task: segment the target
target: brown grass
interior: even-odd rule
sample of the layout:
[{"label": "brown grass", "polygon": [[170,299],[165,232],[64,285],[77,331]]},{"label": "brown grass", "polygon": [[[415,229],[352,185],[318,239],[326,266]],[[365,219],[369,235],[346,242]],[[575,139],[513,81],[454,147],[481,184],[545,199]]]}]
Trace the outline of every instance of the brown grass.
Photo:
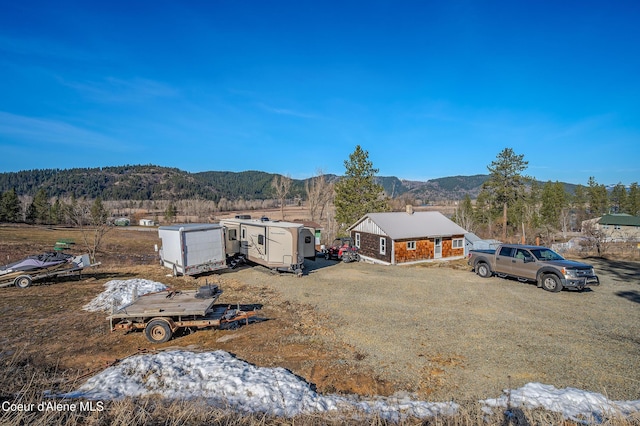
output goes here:
[{"label": "brown grass", "polygon": [[[271,320],[236,331],[207,330],[194,333],[162,345],[150,345],[140,333],[122,334],[110,333],[104,314],[83,311],[81,307],[102,291],[104,283],[110,280],[142,277],[180,288],[192,288],[206,279],[168,277],[155,259],[154,244],[159,243],[156,231],[133,231],[129,229],[114,229],[106,238],[97,260],[104,264],[91,270],[79,281],[70,280],[35,286],[24,290],[13,288],[1,289],[0,320],[5,325],[0,333],[0,402],[35,404],[51,401],[43,392],[61,393],[76,389],[86,378],[102,370],[109,363],[135,353],[140,349],[161,349],[176,346],[198,350],[226,350],[258,366],[287,368],[312,383],[323,393],[390,394],[395,389],[362,365],[348,367],[337,365],[335,359],[361,360],[366,356],[347,345],[330,344],[335,319],[325,317],[309,306],[295,304],[283,299],[267,286],[249,286],[235,279],[233,274],[222,274],[206,278],[220,284],[224,292],[222,302],[264,303],[263,315]],[[248,415],[209,406],[200,401],[175,401],[149,397],[104,402],[104,410],[91,412],[0,410],[0,425],[42,424],[87,425],[129,425],[133,424],[170,425],[218,425],[359,424],[383,425],[389,423],[380,417],[365,417],[360,413],[308,415],[290,419],[276,418],[259,414]],[[65,238],[81,242],[79,232],[73,229],[24,226],[0,226],[0,262],[17,260],[25,256],[51,250],[58,239]],[[405,419],[402,424],[464,425],[481,424],[509,424],[500,410],[492,415],[485,414],[476,402],[458,402],[463,406],[457,416],[426,419]],[[536,410],[524,410],[513,417],[527,420],[512,424],[561,424],[565,422],[559,414]],[[625,425],[640,424],[640,417],[628,419],[606,419],[604,424]],[[441,363],[461,363],[460,359],[442,358]],[[78,243],[73,250],[75,255],[84,252]],[[443,267],[438,262],[423,267]],[[466,268],[466,262],[460,261],[459,267]]]}]

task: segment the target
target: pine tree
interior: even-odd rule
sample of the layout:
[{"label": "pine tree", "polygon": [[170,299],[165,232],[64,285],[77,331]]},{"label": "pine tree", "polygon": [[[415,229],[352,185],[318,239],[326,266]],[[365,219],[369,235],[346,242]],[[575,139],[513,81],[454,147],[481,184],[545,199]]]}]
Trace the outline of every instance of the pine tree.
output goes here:
[{"label": "pine tree", "polygon": [[389,211],[388,201],[385,197],[383,187],[375,182],[375,176],[378,172],[368,157],[368,152],[357,145],[354,151],[344,163],[346,171],[344,176],[335,186],[335,199],[336,217],[342,232],[367,213]]},{"label": "pine tree", "polygon": [[624,210],[625,212],[634,216],[640,216],[640,189],[637,182],[635,182],[630,185],[626,204]]},{"label": "pine tree", "polygon": [[597,183],[594,177],[590,177],[588,183],[588,187],[587,189],[590,213],[592,217],[596,217],[608,213],[608,196],[607,191],[605,186]]},{"label": "pine tree", "polygon": [[495,160],[487,167],[490,173],[488,180],[483,185],[482,191],[488,192],[492,205],[501,207],[503,220],[502,229],[502,236],[504,242],[507,237],[508,212],[509,206],[515,204],[517,200],[523,197],[527,178],[521,174],[527,168],[528,162],[524,160],[524,155],[519,155],[515,154],[512,148],[506,148],[500,152]]},{"label": "pine tree", "polygon": [[17,222],[21,220],[21,204],[16,192],[15,189],[10,189],[12,190],[7,191],[2,194],[0,205],[0,221],[13,222]]}]

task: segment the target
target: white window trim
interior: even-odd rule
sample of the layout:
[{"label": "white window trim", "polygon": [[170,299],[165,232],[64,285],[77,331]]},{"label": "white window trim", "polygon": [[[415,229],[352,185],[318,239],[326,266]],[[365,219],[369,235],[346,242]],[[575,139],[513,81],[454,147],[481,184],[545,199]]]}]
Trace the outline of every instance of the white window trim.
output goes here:
[{"label": "white window trim", "polygon": [[379,254],[384,255],[386,255],[386,238],[384,237],[380,237],[380,241]]},{"label": "white window trim", "polygon": [[452,247],[453,249],[457,249],[464,248],[464,239],[462,238],[456,238],[452,240]]},{"label": "white window trim", "polygon": [[360,244],[361,240],[360,233],[355,233],[355,246],[359,248],[360,248]]},{"label": "white window trim", "polygon": [[407,241],[407,250],[416,250],[416,241]]}]

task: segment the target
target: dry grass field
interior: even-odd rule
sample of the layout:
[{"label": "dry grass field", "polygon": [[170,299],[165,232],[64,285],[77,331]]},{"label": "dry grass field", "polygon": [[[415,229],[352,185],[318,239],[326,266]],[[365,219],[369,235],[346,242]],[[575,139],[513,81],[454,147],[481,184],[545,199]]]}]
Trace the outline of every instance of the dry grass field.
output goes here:
[{"label": "dry grass field", "polygon": [[[552,294],[518,282],[493,278],[484,281],[471,273],[462,261],[451,265],[431,264],[406,268],[359,264],[340,264],[321,260],[310,262],[303,278],[274,274],[258,266],[198,277],[172,277],[160,266],[153,246],[160,243],[155,228],[116,228],[108,233],[98,254],[99,267],[87,269],[81,279],[69,279],[20,289],[13,287],[0,289],[0,351],[2,399],[23,391],[33,383],[45,383],[49,390],[69,390],[116,360],[143,351],[180,347],[200,351],[222,349],[258,366],[284,367],[314,384],[320,392],[389,395],[401,390],[415,393],[418,397],[436,401],[452,399],[471,404],[479,398],[499,397],[509,375],[515,379],[514,388],[532,380],[604,393],[617,400],[640,398],[640,341],[636,330],[640,329],[640,264],[632,262],[595,261],[604,285],[588,292]],[[144,277],[180,289],[191,289],[207,281],[217,283],[223,291],[221,303],[253,303],[263,305],[261,315],[269,320],[235,330],[206,330],[183,335],[161,345],[151,345],[141,333],[111,333],[104,313],[85,312],[81,307],[100,293],[108,280]],[[0,226],[0,264],[50,250],[59,238],[77,241],[73,254],[83,253],[78,230],[23,226]],[[221,424],[263,424],[260,418],[229,421]],[[304,423],[324,424],[331,420],[308,420]]]}]

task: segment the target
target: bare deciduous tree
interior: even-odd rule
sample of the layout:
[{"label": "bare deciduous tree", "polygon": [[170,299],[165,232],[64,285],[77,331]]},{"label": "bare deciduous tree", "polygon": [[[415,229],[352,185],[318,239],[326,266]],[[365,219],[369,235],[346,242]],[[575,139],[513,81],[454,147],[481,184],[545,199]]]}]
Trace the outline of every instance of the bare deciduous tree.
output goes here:
[{"label": "bare deciduous tree", "polygon": [[333,184],[327,182],[326,177],[322,170],[320,168],[315,177],[312,178],[305,183],[305,189],[307,194],[308,206],[312,222],[313,221],[317,221],[322,219],[325,211],[333,196]]},{"label": "bare deciduous tree", "polygon": [[292,181],[291,177],[288,175],[284,176],[280,175],[276,175],[272,182],[272,186],[275,190],[276,198],[279,200],[281,212],[281,219],[284,220],[285,218],[284,210],[286,199],[289,194],[290,189]]},{"label": "bare deciduous tree", "polygon": [[111,230],[113,226],[108,219],[109,215],[99,198],[92,203],[85,199],[81,200],[74,200],[68,207],[68,215],[72,224],[80,229],[84,244],[88,251],[92,263],[95,262],[97,252],[102,242],[105,235]]}]

